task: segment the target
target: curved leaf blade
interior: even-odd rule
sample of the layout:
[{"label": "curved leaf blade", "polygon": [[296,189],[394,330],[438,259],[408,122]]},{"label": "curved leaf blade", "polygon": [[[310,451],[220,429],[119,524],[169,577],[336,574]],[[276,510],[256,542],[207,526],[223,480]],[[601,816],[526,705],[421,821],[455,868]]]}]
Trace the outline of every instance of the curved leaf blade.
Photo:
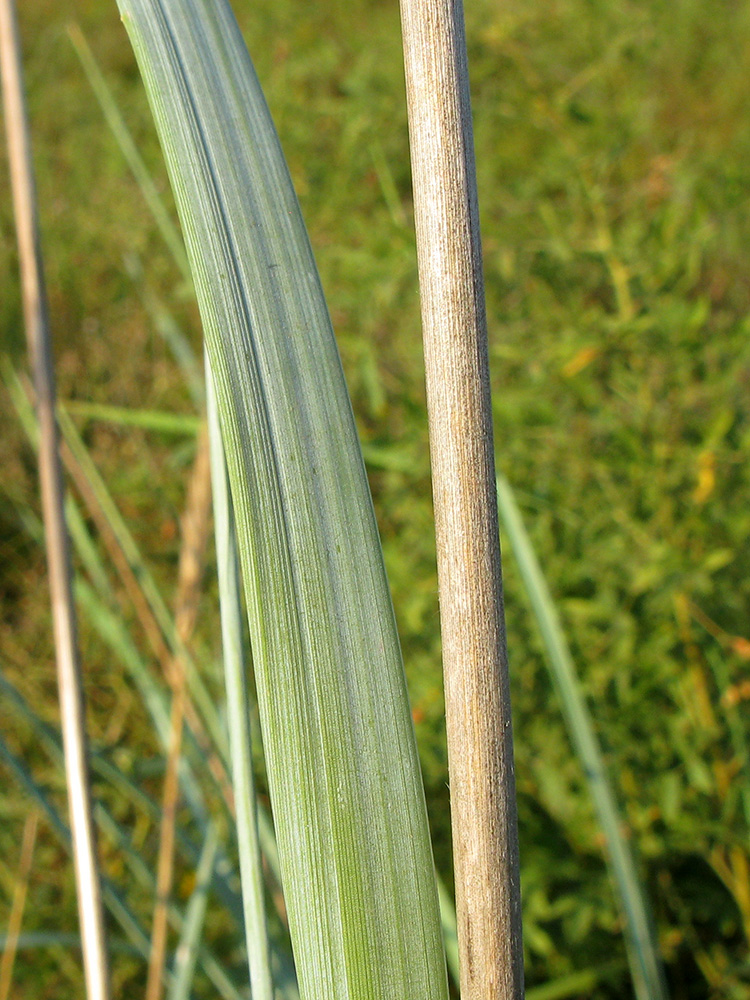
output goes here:
[{"label": "curved leaf blade", "polygon": [[194,277],[216,388],[236,519],[264,739],[293,942],[303,998],[447,998],[446,974],[424,799],[397,635],[368,486],[334,337],[299,208],[268,111],[234,18],[224,1],[119,0],[146,85],[174,189]]},{"label": "curved leaf blade", "polygon": [[637,1000],[667,1000],[658,942],[653,926],[647,895],[640,881],[634,856],[622,831],[616,800],[593,723],[548,585],[525,527],[510,484],[504,476],[497,475],[497,490],[499,515],[513,550],[532,610],[539,626],[551,675],[559,694],[564,717],[583,769],[606,843],[607,857],[617,901],[625,919],[625,938],[633,987]]}]

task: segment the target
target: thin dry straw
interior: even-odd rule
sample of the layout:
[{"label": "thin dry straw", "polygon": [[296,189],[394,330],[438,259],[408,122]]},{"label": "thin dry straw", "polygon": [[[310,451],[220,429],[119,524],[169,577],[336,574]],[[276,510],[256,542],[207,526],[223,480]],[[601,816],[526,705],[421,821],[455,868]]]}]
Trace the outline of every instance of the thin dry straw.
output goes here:
[{"label": "thin dry straw", "polygon": [[[114,599],[102,562],[74,498],[68,494],[66,505],[73,543],[87,571],[97,586],[101,599],[80,579],[76,581],[76,598],[102,639],[129,672],[140,692],[162,745],[167,748],[170,728],[169,709],[165,695],[151,674],[120,618],[111,609]],[[286,913],[280,891],[280,870],[272,822],[262,805],[258,803],[258,826],[263,856],[267,864],[271,895],[278,910],[281,923],[286,927]],[[38,436],[29,400],[18,376],[8,365],[4,367],[4,381],[19,418],[34,448],[38,448]],[[204,829],[207,817],[202,795],[188,761],[183,757],[180,767],[181,791],[196,821]],[[294,972],[285,953],[277,948],[274,954],[274,965],[278,992],[286,998],[296,996]],[[220,884],[225,902],[233,914],[242,920],[242,909],[226,893],[229,889],[222,880]],[[216,773],[209,760],[209,767],[227,807],[231,812],[231,795],[227,799],[225,782]],[[146,576],[145,564],[129,539],[139,580]],[[195,740],[202,759],[216,755],[210,746],[207,751],[201,738]],[[173,615],[166,631],[171,637],[177,634]],[[219,856],[220,871],[226,870],[226,858]],[[101,761],[94,754],[93,765],[101,771]],[[90,510],[98,522],[96,505]],[[41,539],[41,531],[34,536]],[[4,683],[0,673],[0,687]],[[106,520],[100,526],[106,528]]]},{"label": "thin dry straw", "polygon": [[[179,653],[172,659],[169,670],[173,678],[173,695],[168,755],[163,794],[163,816],[160,834],[157,877],[157,888],[146,995],[147,1000],[161,1000],[167,941],[167,902],[173,881],[175,824],[179,787],[179,769],[187,691],[184,665]],[[175,625],[179,646],[186,647],[193,633],[197,616],[199,593],[209,529],[211,502],[209,446],[208,432],[205,427],[198,438],[197,450],[189,483],[185,511],[181,523],[182,540],[178,572]]]},{"label": "thin dry straw", "polygon": [[523,989],[519,861],[511,721],[496,502],[486,323],[465,34],[461,0],[401,0],[402,19],[434,494],[459,947],[462,1000],[521,1000]]},{"label": "thin dry straw", "polygon": [[13,970],[24,913],[30,872],[39,819],[39,810],[35,808],[27,817],[24,828],[17,876],[14,887],[10,914],[8,918],[8,931],[0,968],[0,1000],[5,1000],[9,997],[13,976]]},{"label": "thin dry straw", "polygon": [[[206,752],[209,765],[219,785],[228,790],[223,758],[226,742],[215,706],[191,654],[181,641],[172,616],[127,527],[70,418],[64,410],[57,409],[64,440],[62,454],[70,474],[77,486],[123,579],[158,657],[164,666],[168,683],[170,657],[179,655],[186,670],[188,687],[191,697],[186,703],[186,716],[195,736]],[[200,710],[203,725],[198,717],[196,709]]]},{"label": "thin dry straw", "polygon": [[[32,798],[44,811],[52,831],[66,847],[70,848],[70,832],[42,789],[36,782],[22,761],[11,752],[0,735],[0,757]],[[118,888],[105,877],[102,884],[104,900],[111,915],[118,922],[141,956],[148,959],[149,942],[137,919],[121,896]],[[117,849],[128,864],[129,871],[149,891],[153,890],[154,882],[153,876],[138,854],[127,847],[131,838],[122,833],[103,808],[97,807],[97,822],[111,835],[116,835]],[[208,948],[201,946],[199,959],[203,969],[220,996],[228,1000],[241,1000],[240,992],[227,975],[222,964]],[[170,905],[170,920],[179,931],[183,926],[182,917],[176,907]],[[171,983],[171,973],[165,973],[167,981]]]},{"label": "thin dry straw", "polygon": [[50,337],[27,120],[23,92],[19,37],[12,0],[1,0],[0,5],[0,56],[9,158],[23,290],[24,318],[33,374],[40,431],[39,465],[53,616],[67,782],[87,994],[90,1000],[107,1000],[109,993],[107,957],[100,884],[96,861],[94,835],[86,759],[83,696],[77,647],[76,622],[72,595],[70,559],[64,513],[63,487],[55,415],[55,390]]}]

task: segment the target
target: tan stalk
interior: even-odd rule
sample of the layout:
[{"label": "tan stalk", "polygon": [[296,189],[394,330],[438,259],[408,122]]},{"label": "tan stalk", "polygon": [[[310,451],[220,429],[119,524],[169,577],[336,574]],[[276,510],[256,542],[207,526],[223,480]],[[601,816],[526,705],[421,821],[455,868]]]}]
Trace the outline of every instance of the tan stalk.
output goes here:
[{"label": "tan stalk", "polygon": [[50,333],[39,236],[29,134],[22,83],[19,35],[12,0],[0,0],[0,57],[9,160],[19,252],[25,326],[35,389],[40,436],[39,461],[43,514],[52,605],[65,764],[86,985],[88,1000],[107,1000],[109,994],[107,956],[99,875],[97,867],[88,774],[83,693],[77,645],[77,630],[71,584],[71,567],[63,505],[63,483],[58,451],[58,437],[55,416],[55,388]]},{"label": "tan stalk", "polygon": [[[185,668],[178,653],[173,659],[169,673],[173,679],[173,693],[169,745],[162,801],[162,814],[156,883],[156,893],[147,984],[145,994],[146,1000],[161,1000],[166,956],[168,924],[168,903],[172,888],[174,865],[175,823],[179,792],[179,767],[185,710],[187,698]],[[211,522],[211,488],[208,433],[205,424],[198,437],[197,450],[189,482],[186,506],[181,525],[182,542],[179,562],[175,617],[175,625],[179,647],[187,646],[195,628],[200,594],[200,586]]]},{"label": "tan stalk", "polygon": [[5,945],[0,966],[0,1000],[8,1000],[12,983],[15,957],[24,914],[29,879],[40,813],[38,809],[34,809],[27,817],[24,827],[17,877],[14,888]]},{"label": "tan stalk", "polygon": [[523,988],[519,867],[511,718],[498,529],[485,308],[465,36],[462,4],[453,0],[401,0],[433,478],[439,583],[462,1000],[521,1000]]}]

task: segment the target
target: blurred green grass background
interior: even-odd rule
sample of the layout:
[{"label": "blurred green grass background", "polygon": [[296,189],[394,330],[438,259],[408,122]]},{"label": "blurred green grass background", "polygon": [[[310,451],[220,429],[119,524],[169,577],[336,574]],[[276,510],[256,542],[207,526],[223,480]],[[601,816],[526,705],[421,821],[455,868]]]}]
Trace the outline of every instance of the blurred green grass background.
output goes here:
[{"label": "blurred green grass background", "polygon": [[[750,67],[750,7],[742,3],[476,0],[466,8],[486,274],[498,465],[514,486],[565,626],[653,908],[673,998],[750,998],[750,711],[750,471],[750,120],[746,98]],[[426,423],[398,5],[366,0],[308,5],[234,1],[278,128],[303,208],[334,321],[361,435],[382,460],[370,476],[404,650],[439,870],[450,881],[450,842]],[[184,379],[154,326],[154,300],[170,311],[199,350],[199,320],[85,79],[65,30],[73,18],[85,33],[167,201],[171,198],[145,98],[115,4],[96,0],[24,0],[19,11],[61,398],[192,414]],[[513,689],[528,985],[563,981],[573,972],[590,971],[586,984],[555,996],[631,997],[620,925],[583,773],[570,745],[512,558],[505,552],[506,600]],[[56,694],[35,463],[4,388],[0,388],[0,667],[45,720],[56,724]],[[196,440],[78,418],[85,440],[166,595],[173,596],[185,486]],[[81,628],[91,734],[98,749],[159,797],[164,758],[132,685],[84,617]],[[68,931],[76,927],[74,880],[66,857],[41,821],[23,930]],[[13,995],[21,998],[81,995],[80,954],[60,943],[18,953]],[[26,365],[5,152],[0,157],[0,339],[13,365]],[[0,930],[6,928],[28,800],[0,764]],[[60,776],[49,768],[33,735],[5,700],[0,706],[0,732],[57,802],[65,803]],[[98,781],[94,786],[153,866],[159,827]],[[216,589],[208,572],[196,645],[219,702]],[[140,987],[143,967],[130,956],[113,961],[117,997]],[[118,852],[104,841],[104,866],[113,879],[123,876]]]}]

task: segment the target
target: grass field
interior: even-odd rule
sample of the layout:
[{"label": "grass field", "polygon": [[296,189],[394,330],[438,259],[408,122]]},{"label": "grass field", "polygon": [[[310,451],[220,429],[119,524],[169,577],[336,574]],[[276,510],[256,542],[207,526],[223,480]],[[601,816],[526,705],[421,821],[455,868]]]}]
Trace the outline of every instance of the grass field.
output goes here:
[{"label": "grass field", "polygon": [[[563,620],[652,906],[672,998],[750,998],[750,542],[750,122],[745,94],[750,73],[750,8],[739,3],[584,0],[477,2],[466,6],[487,287],[497,463],[513,486]],[[235,7],[281,136],[321,271],[363,442],[403,646],[439,871],[450,885],[450,848],[436,581],[406,121],[397,5],[368,0],[308,5],[236,2]],[[199,317],[89,87],[65,28],[74,18],[85,34],[168,204],[170,195],[145,97],[114,0],[24,0],[20,13],[60,395],[70,413],[170,607],[174,605],[185,487],[195,452],[195,404],[160,329],[168,316],[200,352]],[[527,979],[542,997],[631,997],[621,924],[602,853],[602,839],[512,558],[506,550],[504,571],[514,704]],[[47,724],[57,726],[56,692],[34,455],[12,405],[7,366],[26,367],[5,153],[0,158],[0,330],[6,381],[0,388],[0,670]],[[65,936],[76,929],[73,871],[46,815],[40,815],[22,930],[62,936],[18,952],[12,997],[80,996],[80,954]],[[92,741],[102,757],[159,800],[165,758],[139,694],[82,601],[81,634]],[[8,926],[30,800],[10,768],[0,761],[0,933]],[[33,729],[6,693],[0,701],[0,735],[59,808],[65,804],[62,781]],[[149,812],[98,776],[94,788],[148,869],[155,863],[160,824]],[[218,704],[221,700],[216,589],[210,555],[192,649]],[[148,927],[152,902],[145,888],[132,884],[113,832],[101,838],[104,869]],[[89,402],[186,416],[169,433],[91,415]],[[119,623],[127,624],[140,655],[159,673],[140,622],[98,541]],[[219,905],[206,937],[234,976],[241,938]],[[116,997],[141,991],[145,966],[124,947],[112,958]],[[181,907],[191,895],[193,867],[183,860],[176,895]],[[194,996],[216,995],[199,971]]]}]

